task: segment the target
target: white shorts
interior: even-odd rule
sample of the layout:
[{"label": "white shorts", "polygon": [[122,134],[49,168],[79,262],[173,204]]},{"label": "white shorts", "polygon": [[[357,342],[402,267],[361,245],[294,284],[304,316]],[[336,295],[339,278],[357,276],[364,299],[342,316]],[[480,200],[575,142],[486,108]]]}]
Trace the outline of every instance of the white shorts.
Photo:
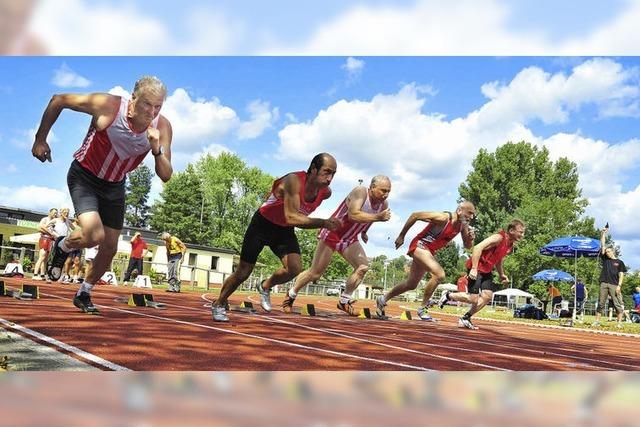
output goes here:
[{"label": "white shorts", "polygon": [[96,246],[94,247],[85,249],[85,261],[93,261],[98,251],[98,246]]}]

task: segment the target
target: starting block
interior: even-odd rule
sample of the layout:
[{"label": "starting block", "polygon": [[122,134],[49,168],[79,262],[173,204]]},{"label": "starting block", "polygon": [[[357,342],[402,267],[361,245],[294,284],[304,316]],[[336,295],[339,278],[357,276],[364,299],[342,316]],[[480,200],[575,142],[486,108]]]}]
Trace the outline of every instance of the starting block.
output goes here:
[{"label": "starting block", "polygon": [[111,285],[118,286],[117,279],[115,273],[111,271],[106,271],[103,275],[100,280],[104,282],[106,284]]},{"label": "starting block", "polygon": [[358,318],[367,319],[371,319],[371,313],[369,308],[367,307],[363,308],[362,308],[358,316]]},{"label": "starting block", "polygon": [[403,320],[412,320],[412,316],[409,310],[404,310],[400,316],[400,319]]},{"label": "starting block", "polygon": [[4,281],[0,281],[0,296],[7,296],[22,300],[28,300],[39,299],[39,287],[35,285],[29,284],[23,284],[21,289],[11,289],[5,286]]},{"label": "starting block", "polygon": [[252,302],[248,301],[243,301],[239,304],[241,305],[236,305],[230,306],[228,302],[227,303],[225,307],[227,310],[248,313],[256,313],[257,311],[253,306]]},{"label": "starting block", "polygon": [[244,301],[240,303],[240,308],[249,309],[254,309],[252,302],[248,301]]},{"label": "starting block", "polygon": [[306,304],[302,307],[300,315],[311,316],[316,316],[316,312],[314,304]]},{"label": "starting block", "polygon": [[147,275],[138,275],[135,280],[133,286],[133,287],[146,288],[150,289],[152,288],[151,281],[150,277]]},{"label": "starting block", "polygon": [[155,302],[152,294],[147,294],[133,293],[130,297],[127,304],[133,307],[149,307],[161,309],[166,307],[166,304],[157,302]]}]

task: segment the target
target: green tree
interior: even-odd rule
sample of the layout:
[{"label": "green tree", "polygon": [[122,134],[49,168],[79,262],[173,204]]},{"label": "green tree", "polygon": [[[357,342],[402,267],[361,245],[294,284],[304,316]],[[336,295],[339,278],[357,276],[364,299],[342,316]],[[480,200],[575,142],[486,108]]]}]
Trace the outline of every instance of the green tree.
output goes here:
[{"label": "green tree", "polygon": [[143,228],[147,227],[150,214],[150,208],[148,204],[148,198],[151,187],[152,172],[145,164],[141,164],[138,168],[128,174],[126,179],[125,190],[126,191],[125,202],[126,209],[125,214],[125,221],[128,226]]},{"label": "green tree", "polygon": [[152,228],[161,232],[166,231],[176,235],[184,242],[199,244],[208,244],[212,241],[213,231],[210,223],[211,219],[209,215],[203,215],[203,212],[207,212],[210,208],[203,196],[201,181],[193,165],[188,165],[183,172],[174,173],[171,180],[165,183],[159,199],[151,209],[152,214],[150,221]]},{"label": "green tree", "polygon": [[240,251],[244,234],[253,214],[264,201],[270,190],[274,178],[255,167],[250,168],[235,154],[224,152],[215,157],[208,155],[200,159],[195,166],[201,181],[201,187],[204,193],[206,209],[205,214],[211,227],[212,239],[210,243],[215,246],[226,247]]},{"label": "green tree", "polygon": [[435,257],[446,273],[446,282],[451,283],[455,283],[462,272],[458,268],[460,257],[460,250],[458,246],[455,242],[451,241],[444,247],[437,251]]},{"label": "green tree", "polygon": [[[542,149],[525,142],[504,144],[491,153],[482,148],[472,163],[473,169],[459,188],[460,198],[474,202],[478,212],[476,223],[476,243],[503,227],[514,217],[522,219],[527,226],[525,238],[518,246],[512,255],[505,258],[505,269],[515,286],[526,289],[532,282],[531,276],[537,271],[548,268],[556,268],[574,274],[573,260],[541,256],[538,249],[556,238],[568,235],[583,235],[598,238],[593,218],[583,216],[587,201],[581,195],[576,164],[563,157],[552,163],[547,148]],[[597,270],[597,263],[592,260],[582,260],[578,261],[578,275],[589,281]]]}]

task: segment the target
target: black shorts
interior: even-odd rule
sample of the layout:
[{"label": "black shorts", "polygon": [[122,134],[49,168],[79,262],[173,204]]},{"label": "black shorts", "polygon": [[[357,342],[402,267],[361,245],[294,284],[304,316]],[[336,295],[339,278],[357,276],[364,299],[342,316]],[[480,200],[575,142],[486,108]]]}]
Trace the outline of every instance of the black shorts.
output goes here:
[{"label": "black shorts", "polygon": [[499,290],[500,286],[494,283],[493,278],[493,273],[478,273],[477,277],[475,281],[469,278],[468,289],[468,294],[479,294],[481,290],[489,290],[495,292]]},{"label": "black shorts", "polygon": [[119,230],[123,228],[125,209],[125,181],[115,182],[106,181],[97,177],[82,167],[77,160],[74,160],[69,169],[67,177],[67,182],[74,208],[75,214],[78,215],[88,212],[97,212],[99,215],[104,226]]},{"label": "black shorts", "polygon": [[244,237],[240,258],[242,260],[252,264],[256,263],[259,255],[265,246],[268,246],[277,257],[280,258],[292,253],[300,254],[301,253],[298,241],[294,231],[294,227],[283,227],[266,220],[257,210],[248,227]]}]

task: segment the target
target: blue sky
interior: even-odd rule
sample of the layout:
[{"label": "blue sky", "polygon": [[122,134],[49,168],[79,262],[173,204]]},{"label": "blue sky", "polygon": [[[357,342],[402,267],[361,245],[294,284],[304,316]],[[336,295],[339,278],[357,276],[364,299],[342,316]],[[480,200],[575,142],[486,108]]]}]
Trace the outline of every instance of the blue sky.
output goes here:
[{"label": "blue sky", "polygon": [[[88,127],[88,116],[65,110],[52,130],[53,164],[41,164],[30,156],[30,147],[43,110],[52,93],[130,90],[140,74],[157,74],[168,86],[170,95],[162,110],[174,125],[174,164],[179,171],[202,153],[227,150],[238,154],[248,163],[275,175],[305,168],[313,153],[326,150],[335,154],[340,166],[333,186],[335,195],[317,214],[328,215],[360,177],[366,181],[378,172],[390,175],[394,184],[391,197],[392,221],[372,227],[369,254],[383,253],[398,256],[389,246],[410,211],[454,209],[458,184],[463,181],[478,148],[492,149],[510,139],[524,139],[550,150],[552,157],[567,156],[578,164],[584,194],[591,202],[588,212],[599,224],[609,220],[615,238],[621,243],[625,261],[634,268],[640,267],[640,225],[628,221],[640,207],[640,174],[635,166],[640,158],[640,142],[637,136],[640,94],[638,84],[640,59],[631,57],[335,57],[134,57],[98,58],[84,57],[0,58],[0,101],[4,108],[0,120],[0,144],[5,148],[0,177],[0,204],[45,211],[49,206],[69,203],[65,180],[67,168]],[[152,194],[157,195],[161,187],[156,178]]]}]

